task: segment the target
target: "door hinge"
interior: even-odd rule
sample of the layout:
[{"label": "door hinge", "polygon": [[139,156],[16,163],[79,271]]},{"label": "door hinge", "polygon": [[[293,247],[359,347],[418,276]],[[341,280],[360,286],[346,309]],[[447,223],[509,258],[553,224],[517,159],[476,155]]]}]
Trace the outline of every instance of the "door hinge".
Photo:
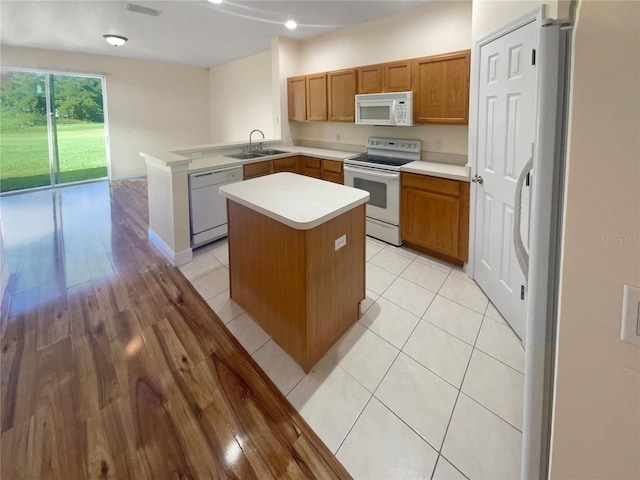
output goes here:
[{"label": "door hinge", "polygon": [[530,173],[527,173],[525,181],[525,186],[530,186]]},{"label": "door hinge", "polygon": [[524,300],[525,298],[525,286],[523,285],[521,285],[521,300]]},{"label": "door hinge", "polygon": [[532,49],[531,56],[531,65],[536,65],[536,50],[534,49]]}]

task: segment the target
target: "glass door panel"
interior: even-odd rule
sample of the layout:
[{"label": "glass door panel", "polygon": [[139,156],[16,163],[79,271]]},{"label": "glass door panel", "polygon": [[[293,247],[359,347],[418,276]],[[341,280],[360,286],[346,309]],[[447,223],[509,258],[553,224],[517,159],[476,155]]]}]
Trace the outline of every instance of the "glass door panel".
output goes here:
[{"label": "glass door panel", "polygon": [[47,73],[3,70],[0,83],[0,193],[73,182],[80,182],[108,177],[102,78],[76,75],[60,75]]},{"label": "glass door panel", "polygon": [[47,118],[47,94],[46,75],[37,73],[2,70],[0,74],[0,192],[5,192],[51,185],[50,151]]},{"label": "glass door panel", "polygon": [[63,183],[83,181],[108,177],[104,121],[102,78],[51,74],[51,102],[55,107],[54,123],[56,134],[57,157],[54,163],[55,182],[59,184]]}]

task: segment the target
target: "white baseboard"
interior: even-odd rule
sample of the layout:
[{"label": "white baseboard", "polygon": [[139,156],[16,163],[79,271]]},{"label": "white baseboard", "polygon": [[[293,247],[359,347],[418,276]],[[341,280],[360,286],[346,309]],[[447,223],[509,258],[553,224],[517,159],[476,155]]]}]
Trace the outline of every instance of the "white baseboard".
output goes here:
[{"label": "white baseboard", "polygon": [[190,262],[193,258],[193,253],[191,247],[180,252],[174,252],[150,227],[148,230],[148,236],[149,240],[162,254],[173,266],[178,267]]}]

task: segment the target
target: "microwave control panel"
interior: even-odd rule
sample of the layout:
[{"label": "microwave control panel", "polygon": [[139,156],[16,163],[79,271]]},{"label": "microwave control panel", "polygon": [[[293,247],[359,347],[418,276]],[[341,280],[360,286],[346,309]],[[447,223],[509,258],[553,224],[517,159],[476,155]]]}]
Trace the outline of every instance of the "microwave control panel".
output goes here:
[{"label": "microwave control panel", "polygon": [[411,123],[412,117],[411,104],[405,101],[398,101],[396,107],[396,119],[395,117],[396,124],[400,125],[407,124]]}]

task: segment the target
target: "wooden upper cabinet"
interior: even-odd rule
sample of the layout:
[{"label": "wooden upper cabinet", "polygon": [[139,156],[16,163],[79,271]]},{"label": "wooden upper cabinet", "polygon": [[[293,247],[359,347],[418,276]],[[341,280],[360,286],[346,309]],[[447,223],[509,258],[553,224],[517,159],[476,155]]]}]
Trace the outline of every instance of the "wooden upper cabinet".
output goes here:
[{"label": "wooden upper cabinet", "polygon": [[382,64],[383,72],[383,92],[399,92],[412,90],[412,65],[410,60],[402,61]]},{"label": "wooden upper cabinet", "polygon": [[306,85],[305,76],[301,76],[297,77],[292,77],[287,79],[288,116],[290,121],[306,121],[307,117],[306,106]]},{"label": "wooden upper cabinet", "polygon": [[355,68],[347,70],[334,71],[327,73],[328,94],[328,117],[329,121],[355,122],[355,116],[356,73]]},{"label": "wooden upper cabinet", "polygon": [[414,123],[464,124],[468,124],[469,98],[470,50],[441,55],[426,57],[414,60],[413,65],[414,117]]},{"label": "wooden upper cabinet", "polygon": [[383,69],[382,65],[373,65],[371,66],[361,67],[357,69],[357,94],[377,93],[381,93],[383,89]]},{"label": "wooden upper cabinet", "polygon": [[312,121],[325,121],[328,119],[327,114],[327,76],[325,72],[321,74],[308,75],[305,77],[306,83],[306,102],[307,120]]}]

